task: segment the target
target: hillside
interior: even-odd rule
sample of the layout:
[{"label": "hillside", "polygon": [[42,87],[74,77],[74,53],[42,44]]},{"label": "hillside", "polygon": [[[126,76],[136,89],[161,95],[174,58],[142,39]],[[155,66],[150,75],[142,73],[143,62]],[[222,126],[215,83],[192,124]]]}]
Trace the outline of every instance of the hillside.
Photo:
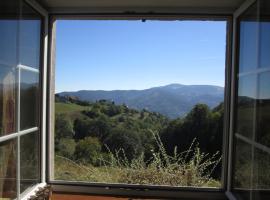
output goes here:
[{"label": "hillside", "polygon": [[[222,134],[223,126],[223,103],[211,110],[207,105],[201,104],[195,105],[185,117],[172,120],[156,112],[151,112],[147,110],[138,110],[130,108],[125,105],[117,105],[111,101],[101,100],[94,102],[81,101],[75,97],[60,97],[56,94],[55,111],[55,176],[58,180],[75,180],[95,182],[119,183],[147,184],[181,186],[191,185],[202,186],[210,186],[219,187],[221,151]],[[189,174],[192,170],[192,178],[187,178],[185,174]],[[156,178],[152,178],[154,173]]]},{"label": "hillside", "polygon": [[118,105],[124,104],[131,108],[137,109],[141,110],[144,109],[162,114],[170,118],[176,118],[180,116],[183,116],[191,110],[193,106],[199,103],[207,104],[211,108],[213,108],[223,101],[224,97],[224,89],[223,87],[207,85],[191,85],[173,84],[164,86],[151,88],[143,90],[114,90],[110,91],[100,90],[84,90],[73,92],[62,92],[57,95],[64,96],[73,96],[78,98],[81,100],[94,102],[102,99],[109,100],[114,102]]}]

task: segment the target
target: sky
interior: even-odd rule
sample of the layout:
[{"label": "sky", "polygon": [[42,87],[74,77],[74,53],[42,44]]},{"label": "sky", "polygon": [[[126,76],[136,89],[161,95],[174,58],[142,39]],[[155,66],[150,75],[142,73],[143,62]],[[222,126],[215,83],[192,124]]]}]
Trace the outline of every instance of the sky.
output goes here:
[{"label": "sky", "polygon": [[86,90],[112,90],[143,89],[175,83],[190,85],[213,85],[224,86],[225,72],[226,25],[225,21],[154,21],[148,20],[144,22],[136,20],[58,20],[56,27],[56,92]]}]

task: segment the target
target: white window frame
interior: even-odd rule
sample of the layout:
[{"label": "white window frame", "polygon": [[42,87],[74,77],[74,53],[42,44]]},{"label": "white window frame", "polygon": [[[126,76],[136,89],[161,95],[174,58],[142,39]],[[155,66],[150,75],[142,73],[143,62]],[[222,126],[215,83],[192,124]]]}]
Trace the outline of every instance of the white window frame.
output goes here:
[{"label": "white window frame", "polygon": [[[231,47],[232,39],[231,35],[232,29],[232,15],[198,15],[200,16],[190,15],[164,14],[160,15],[154,14],[145,15],[133,14],[129,15],[125,14],[121,15],[117,14],[71,15],[70,14],[66,15],[61,14],[59,15],[50,15],[49,33],[50,37],[49,46],[50,46],[49,53],[50,53],[48,79],[48,95],[49,102],[47,111],[48,111],[47,115],[50,116],[48,122],[48,149],[47,162],[48,168],[47,179],[49,184],[53,185],[54,191],[61,192],[65,192],[112,195],[133,196],[176,198],[191,198],[224,199],[225,195],[225,191],[227,184],[227,163],[228,153],[229,117],[230,110],[229,103],[230,99],[231,69]],[[54,180],[53,174],[54,170],[54,103],[55,81],[55,61],[56,27],[56,19],[77,19],[100,20],[104,19],[135,20],[141,19],[152,20],[219,20],[227,22],[226,38],[225,77],[225,93],[224,97],[225,113],[226,113],[224,122],[223,141],[222,170],[222,184],[221,188],[209,188],[187,187],[183,187],[179,186],[175,187],[169,186],[147,185],[124,184],[114,183],[100,183],[88,182],[64,181]]]},{"label": "white window frame", "polygon": [[[17,200],[26,200],[38,190],[38,188],[46,186],[46,116],[47,78],[47,57],[48,35],[48,12],[33,0],[21,0],[23,1],[40,14],[43,18],[41,25],[41,32],[40,39],[41,45],[40,50],[41,48],[40,58],[41,64],[39,69],[24,65],[20,63],[14,66],[2,61],[0,61],[1,64],[11,68],[15,68],[17,80],[16,82],[17,86],[17,93],[16,97],[17,105],[16,113],[17,117],[16,124],[16,132],[8,134],[9,135],[0,136],[0,143],[8,141],[15,140],[17,149],[17,172],[16,176],[17,182]],[[39,102],[41,103],[39,115],[40,123],[39,122],[40,127],[32,127],[24,130],[20,130],[20,80],[22,71],[26,71],[34,73],[41,74],[39,81],[42,88],[40,88],[41,93]],[[41,159],[37,162],[40,162],[40,183],[37,184],[29,188],[25,191],[21,193],[20,188],[20,137],[25,135],[30,134],[39,130],[40,140],[40,153],[39,158]],[[19,21],[19,27],[20,25],[20,19]]]},{"label": "white window frame", "polygon": [[[240,32],[239,17],[247,11],[252,5],[256,3],[258,4],[258,0],[247,0],[233,13],[233,34],[232,57],[232,74],[231,72],[232,81],[231,98],[230,111],[231,109],[230,118],[229,145],[228,171],[227,176],[228,181],[226,190],[226,194],[229,200],[235,200],[237,199],[235,195],[233,190],[238,188],[233,188],[232,182],[233,176],[233,170],[234,170],[233,166],[234,158],[235,154],[234,149],[235,140],[238,139],[250,145],[254,152],[254,148],[270,154],[270,148],[255,141],[255,132],[253,131],[252,139],[246,137],[235,132],[235,127],[234,127],[236,115],[235,114],[236,107],[235,104],[237,97],[236,89],[238,77],[241,77],[253,74],[256,75],[256,82],[258,82],[258,78],[261,73],[269,72],[270,70],[269,68],[264,68],[256,69],[252,71],[248,72],[237,73],[237,69],[239,64],[239,53],[240,49],[239,46]],[[256,91],[258,94],[258,85],[256,85]],[[245,190],[247,191],[251,189]],[[259,26],[258,29],[259,32]]]}]

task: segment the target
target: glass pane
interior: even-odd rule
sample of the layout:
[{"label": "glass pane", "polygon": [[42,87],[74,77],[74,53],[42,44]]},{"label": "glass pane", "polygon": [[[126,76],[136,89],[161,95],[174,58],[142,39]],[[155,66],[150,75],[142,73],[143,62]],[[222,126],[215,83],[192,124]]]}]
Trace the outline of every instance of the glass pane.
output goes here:
[{"label": "glass pane", "polygon": [[255,108],[256,86],[256,76],[254,75],[251,75],[242,77],[239,78],[238,88],[238,92],[237,113],[237,118],[236,129],[237,133],[247,137],[251,138],[254,131]]},{"label": "glass pane", "polygon": [[240,43],[239,64],[239,73],[252,71],[253,70],[257,68],[257,64],[258,58],[257,59],[258,45],[258,32],[259,28],[257,18],[257,5],[255,4],[247,10],[240,19],[240,37],[239,39]]},{"label": "glass pane", "polygon": [[1,34],[0,41],[1,50],[0,53],[0,64],[10,66],[16,66],[17,62],[17,35],[18,25],[18,21],[14,19],[15,20],[9,19],[11,20],[2,20],[4,19],[0,20],[0,36]]},{"label": "glass pane", "polygon": [[247,189],[251,188],[251,175],[252,161],[251,157],[252,153],[251,145],[248,144],[244,142],[239,139],[236,139],[235,150],[235,158],[234,163],[235,167],[234,176],[234,184],[233,182],[234,188],[240,189],[238,188]]},{"label": "glass pane", "polygon": [[16,146],[16,142],[15,140],[11,140],[3,143],[0,143],[0,199],[2,199],[7,200],[16,198],[17,190],[17,180],[16,182],[17,171],[16,167],[17,165]]},{"label": "glass pane", "polygon": [[261,0],[260,3],[261,12],[260,19],[260,53],[259,57],[260,59],[260,63],[259,67],[262,68],[270,68],[270,36],[269,38],[270,32],[270,19],[269,21],[270,5],[269,0]]},{"label": "glass pane", "polygon": [[25,191],[28,188],[36,184],[40,181],[40,161],[39,163],[40,157],[39,132],[38,134],[38,132],[34,132],[26,135],[23,135],[20,139],[21,144],[20,145],[21,150],[20,151],[20,164],[21,176],[20,189],[21,193]]},{"label": "glass pane", "polygon": [[269,189],[270,191],[270,154],[266,152],[262,151],[258,149],[255,149],[255,153],[254,158],[255,156],[254,164],[254,168],[253,173],[254,171],[253,188],[256,189]]},{"label": "glass pane", "polygon": [[20,105],[21,109],[20,114],[21,114],[20,119],[20,129],[22,130],[38,126],[39,116],[39,73],[31,72],[29,71],[21,70],[21,82],[20,101]]},{"label": "glass pane", "polygon": [[268,73],[264,73],[259,76],[259,99],[257,103],[257,124],[256,141],[266,146],[270,147],[270,97],[270,72],[266,72]]},{"label": "glass pane", "polygon": [[5,1],[0,1],[0,11],[1,15],[0,22],[0,45],[1,49],[0,54],[0,64],[4,64],[10,66],[15,66],[17,63],[17,35],[18,29],[19,7],[19,1],[17,0],[3,0]]},{"label": "glass pane", "polygon": [[0,136],[15,132],[16,128],[16,114],[15,116],[16,110],[16,95],[15,90],[16,92],[15,85],[15,75],[14,68],[4,66],[0,64]]},{"label": "glass pane", "polygon": [[19,41],[20,41],[19,48],[19,62],[24,65],[35,68],[39,68],[40,64],[40,44],[41,24],[41,20],[39,15],[31,9],[25,4],[24,3],[23,10],[23,15],[21,20],[20,21],[20,31],[19,36],[20,34]]},{"label": "glass pane", "polygon": [[[237,118],[236,124],[237,132],[251,140],[242,141],[238,138],[235,143],[235,149],[233,185],[237,199],[250,200],[262,200],[270,198],[270,154],[266,152],[268,147],[270,147],[270,128],[269,124],[270,118],[270,71],[266,68],[270,68],[270,41],[269,37],[270,33],[269,18],[269,2],[261,0],[249,8],[240,19],[241,20],[240,27],[240,49],[239,72],[252,72],[249,74],[239,74],[238,93]],[[260,21],[258,20],[258,8],[257,4],[260,4]],[[264,68],[263,70],[258,68]]]}]

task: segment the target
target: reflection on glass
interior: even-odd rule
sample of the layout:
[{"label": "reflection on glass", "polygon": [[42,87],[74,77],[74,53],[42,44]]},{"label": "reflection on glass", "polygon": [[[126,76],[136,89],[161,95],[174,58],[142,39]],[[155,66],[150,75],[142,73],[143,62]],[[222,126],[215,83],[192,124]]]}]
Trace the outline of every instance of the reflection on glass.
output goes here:
[{"label": "reflection on glass", "polygon": [[257,68],[257,62],[258,42],[257,40],[258,36],[258,25],[256,12],[257,8],[256,4],[253,5],[253,6],[248,9],[242,17],[240,17],[240,35],[241,35],[240,39],[240,43],[239,64],[239,73],[246,72],[253,70]]},{"label": "reflection on glass", "polygon": [[15,20],[9,19],[11,20],[0,20],[0,44],[1,48],[0,55],[0,64],[8,66],[15,66],[17,63],[17,37],[18,21],[14,19]]},{"label": "reflection on glass", "polygon": [[251,188],[251,178],[250,180],[251,174],[251,169],[252,165],[251,154],[252,156],[251,149],[251,145],[248,144],[244,142],[239,139],[236,139],[236,142],[235,147],[236,145],[235,152],[235,159],[234,164],[235,162],[234,181],[234,187],[236,188],[240,188],[247,189]]},{"label": "reflection on glass", "polygon": [[12,199],[16,198],[16,182],[16,172],[17,174],[16,165],[16,156],[16,143],[13,139],[12,141],[8,141],[3,143],[0,143],[0,199]]},{"label": "reflection on glass", "polygon": [[38,132],[34,132],[26,135],[23,135],[20,140],[21,141],[20,148],[21,146],[20,155],[20,167],[21,173],[20,171],[21,176],[20,191],[23,192],[28,188],[29,188],[39,182],[40,176],[39,155],[39,136]]},{"label": "reflection on glass", "polygon": [[254,168],[253,173],[254,171],[253,188],[256,189],[270,189],[270,154],[266,152],[262,151],[258,149],[255,149],[255,151],[254,158],[255,156],[254,164]]},{"label": "reflection on glass", "polygon": [[32,72],[23,70],[21,70],[21,81],[20,85],[21,89],[20,96],[21,105],[21,109],[20,114],[21,112],[20,121],[20,126],[21,130],[23,130],[29,128],[35,127],[38,125],[39,101],[39,73]]},{"label": "reflection on glass", "polygon": [[0,64],[0,136],[15,132],[16,126],[16,120],[15,111],[16,105],[15,86],[15,74],[13,68],[9,67],[6,67]]},{"label": "reflection on glass", "polygon": [[[238,96],[236,132],[248,138],[237,138],[235,149],[234,188],[237,199],[249,200],[257,199],[259,200],[270,199],[270,155],[268,149],[270,146],[270,71],[270,36],[270,27],[269,16],[270,6],[269,1],[261,0],[252,6],[240,19],[245,20],[240,23],[240,50],[239,71]],[[260,18],[252,17],[258,15],[257,4],[260,4]]]},{"label": "reflection on glass", "polygon": [[238,90],[237,121],[237,133],[238,133],[244,136],[251,138],[254,130],[254,125],[255,105],[256,87],[256,78],[253,74],[248,76],[240,77],[239,80],[238,86]]},{"label": "reflection on glass", "polygon": [[260,143],[269,147],[270,147],[270,97],[270,72],[266,72],[268,73],[262,73],[259,77],[259,89],[258,87],[259,94],[259,98],[257,104],[257,124],[256,141]]},{"label": "reflection on glass", "polygon": [[270,68],[270,55],[269,57],[270,51],[270,36],[269,38],[270,32],[270,22],[261,22],[260,25],[260,46],[259,63],[260,63],[259,66],[261,68]]},{"label": "reflection on glass", "polygon": [[23,15],[21,20],[20,21],[20,27],[19,42],[20,40],[19,49],[19,60],[20,64],[35,68],[39,68],[40,62],[40,43],[41,25],[41,21],[40,16],[25,4],[23,6]]}]

